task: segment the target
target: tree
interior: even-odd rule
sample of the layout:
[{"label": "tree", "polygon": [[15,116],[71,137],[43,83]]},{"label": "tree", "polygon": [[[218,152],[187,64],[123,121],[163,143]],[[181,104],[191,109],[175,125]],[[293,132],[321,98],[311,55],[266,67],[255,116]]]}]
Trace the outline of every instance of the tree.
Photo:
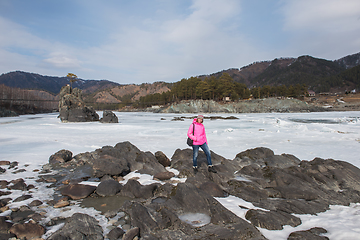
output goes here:
[{"label": "tree", "polygon": [[68,73],[67,76],[67,78],[71,79],[70,80],[69,79],[70,83],[72,89],[72,83],[76,82],[77,80],[78,82],[78,78],[77,75],[76,75],[72,73]]}]

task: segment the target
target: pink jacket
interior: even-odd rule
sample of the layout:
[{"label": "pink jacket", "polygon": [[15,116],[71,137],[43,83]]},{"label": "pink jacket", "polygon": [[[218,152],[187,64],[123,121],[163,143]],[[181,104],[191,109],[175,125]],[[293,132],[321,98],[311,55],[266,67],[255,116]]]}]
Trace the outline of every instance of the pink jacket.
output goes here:
[{"label": "pink jacket", "polygon": [[[205,132],[205,128],[203,124],[197,122],[197,118],[195,118],[189,128],[188,133],[187,131],[187,136],[193,140],[193,145],[202,145],[205,143],[207,143],[206,133]],[[193,134],[193,125],[194,123],[195,124],[194,135]]]}]

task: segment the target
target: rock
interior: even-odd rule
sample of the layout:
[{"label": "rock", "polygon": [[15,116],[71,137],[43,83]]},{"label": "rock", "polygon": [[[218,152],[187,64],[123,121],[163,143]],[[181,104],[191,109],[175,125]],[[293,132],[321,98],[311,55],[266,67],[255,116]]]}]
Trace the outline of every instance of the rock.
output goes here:
[{"label": "rock", "polygon": [[0,161],[0,165],[10,165],[10,161],[2,160]]},{"label": "rock", "polygon": [[329,238],[325,236],[320,236],[320,234],[322,234],[327,233],[326,229],[320,228],[312,228],[312,229],[305,231],[300,231],[294,232],[289,235],[288,240],[328,240]]},{"label": "rock", "polygon": [[9,183],[8,181],[4,180],[0,180],[0,189],[2,189],[6,188]]},{"label": "rock", "polygon": [[293,227],[295,227],[301,224],[301,220],[297,217],[291,215],[287,213],[279,211],[267,211],[251,209],[246,212],[245,218],[250,221],[255,226],[263,228],[270,230],[282,230],[284,225],[289,225]]},{"label": "rock", "polygon": [[0,173],[5,173],[6,171],[6,169],[2,168],[1,166],[0,169]]},{"label": "rock", "polygon": [[121,158],[117,158],[109,155],[102,155],[94,162],[93,167],[94,173],[94,177],[101,177],[105,175],[115,176],[119,176],[119,175],[123,176],[130,172],[130,170],[126,160]]},{"label": "rock", "polygon": [[74,200],[76,200],[88,197],[89,195],[95,191],[96,187],[94,186],[79,184],[70,184],[61,190],[61,194],[65,196],[68,196]]},{"label": "rock", "polygon": [[69,86],[64,86],[60,91],[59,109],[59,113],[60,113],[58,117],[60,118],[62,122],[82,122],[99,121],[99,116],[93,108],[85,106],[84,102],[83,102],[81,94],[81,90],[77,88],[73,89]]},{"label": "rock", "polygon": [[12,162],[11,161],[9,168],[9,169],[14,168],[18,166],[18,162],[16,161]]},{"label": "rock", "polygon": [[324,111],[323,108],[311,105],[297,99],[286,99],[268,98],[263,99],[247,100],[237,102],[223,103],[219,103],[212,100],[183,100],[179,103],[174,103],[164,108],[156,110],[156,112],[167,113],[225,113],[257,113],[261,112],[265,113],[274,112],[293,112]]},{"label": "rock", "polygon": [[63,227],[51,235],[48,239],[51,240],[58,240],[67,239],[71,240],[80,239],[104,239],[102,227],[99,225],[96,219],[86,214],[75,213],[68,219]]},{"label": "rock", "polygon": [[13,200],[10,198],[6,198],[4,199],[0,199],[0,207],[3,207],[7,205],[9,201]]},{"label": "rock", "polygon": [[[265,239],[257,229],[250,224],[236,216],[225,208],[209,195],[188,183],[179,183],[168,197],[170,199],[163,201],[154,201],[149,204],[137,202],[138,201],[127,202],[122,206],[122,210],[128,214],[130,218],[131,225],[140,229],[140,235],[145,238],[144,236],[152,237],[151,239],[219,239]],[[186,213],[210,216],[210,223],[200,228],[193,227],[189,224],[184,222],[179,219],[178,214]],[[196,219],[192,221],[199,222]]]},{"label": "rock", "polygon": [[7,219],[3,216],[0,216],[0,233],[8,233],[8,232],[13,224],[5,220]]},{"label": "rock", "polygon": [[49,162],[50,164],[63,163],[70,161],[72,158],[73,153],[71,151],[63,149],[57,152],[49,157]]},{"label": "rock", "polygon": [[171,178],[175,176],[176,175],[172,172],[168,172],[168,171],[166,172],[161,172],[154,175],[153,179],[157,179],[161,181],[165,180],[169,180]]},{"label": "rock", "polygon": [[138,170],[139,173],[153,175],[159,172],[164,172],[165,170],[164,166],[159,163],[155,157],[151,152],[142,152],[136,157],[135,161],[131,161],[129,162],[131,170],[133,171]]},{"label": "rock", "polygon": [[264,159],[264,162],[266,166],[281,168],[286,168],[299,165],[301,161],[299,159],[292,155],[288,154],[283,154],[281,155],[276,155],[270,156]]},{"label": "rock", "polygon": [[274,152],[270,149],[262,147],[257,147],[259,148],[249,149],[236,155],[236,157],[237,157],[241,158],[245,156],[248,157],[253,160],[262,159],[266,159],[264,158],[270,157],[274,155]]},{"label": "rock", "polygon": [[13,202],[19,202],[32,198],[32,196],[28,194],[27,195],[23,195],[13,200]]},{"label": "rock", "polygon": [[229,194],[243,199],[246,201],[253,202],[251,203],[257,202],[261,202],[261,200],[265,200],[268,199],[268,192],[264,189],[260,185],[253,182],[239,181],[235,180],[231,180],[226,183],[228,184],[226,190]]},{"label": "rock", "polygon": [[70,204],[70,202],[66,200],[60,200],[52,207],[57,208],[61,208],[67,206],[71,205]]},{"label": "rock", "polygon": [[138,181],[130,179],[123,187],[120,192],[119,195],[128,197],[133,198],[143,198],[145,199],[153,197],[154,193],[154,191],[158,188],[160,184],[154,183],[155,184],[145,185],[141,185]]},{"label": "rock", "polygon": [[12,211],[10,216],[11,220],[15,223],[23,223],[31,219],[32,215],[36,213],[35,212],[31,210],[19,210],[17,211]]},{"label": "rock", "polygon": [[214,197],[225,197],[229,195],[217,184],[209,181],[202,184],[201,185],[199,188],[203,191],[210,195]]},{"label": "rock", "polygon": [[134,227],[136,228],[133,228],[127,231],[123,236],[122,240],[132,240],[137,236],[139,236],[139,232],[140,232],[138,227]]},{"label": "rock", "polygon": [[9,232],[15,234],[18,239],[25,239],[40,238],[45,232],[45,228],[42,226],[38,224],[32,223],[25,223],[23,224],[15,224],[10,228]]},{"label": "rock", "polygon": [[8,186],[8,189],[13,190],[20,190],[24,191],[27,190],[27,186],[22,178],[14,180],[13,179],[10,183],[13,185]]},{"label": "rock", "polygon": [[113,112],[108,110],[104,110],[103,112],[103,116],[100,120],[101,123],[119,123],[118,118]]},{"label": "rock", "polygon": [[118,182],[112,179],[113,180],[106,180],[101,182],[98,186],[96,190],[96,193],[100,196],[104,197],[109,196],[113,196],[120,192],[122,188],[122,185]]},{"label": "rock", "polygon": [[165,167],[169,167],[171,164],[171,162],[169,158],[161,151],[157,151],[156,153],[155,151],[155,156],[159,163]]},{"label": "rock", "polygon": [[123,234],[124,236],[124,231],[120,228],[118,227],[113,229],[106,235],[106,239],[107,238],[110,240],[116,240],[122,238]]}]

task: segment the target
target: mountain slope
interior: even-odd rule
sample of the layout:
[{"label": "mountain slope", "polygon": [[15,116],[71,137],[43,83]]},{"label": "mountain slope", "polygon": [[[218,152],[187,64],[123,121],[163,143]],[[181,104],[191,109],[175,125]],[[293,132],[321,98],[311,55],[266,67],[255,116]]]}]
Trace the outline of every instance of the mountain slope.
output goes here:
[{"label": "mountain slope", "polygon": [[[47,91],[56,95],[60,92],[61,88],[67,84],[70,84],[68,77],[60,77],[44,76],[37,74],[18,71],[0,75],[0,84],[3,84],[9,87],[16,88],[26,89],[43,90]],[[103,89],[120,85],[120,84],[105,80],[84,80],[80,79],[73,83],[73,87],[81,88],[85,93],[89,93],[97,91]]]}]

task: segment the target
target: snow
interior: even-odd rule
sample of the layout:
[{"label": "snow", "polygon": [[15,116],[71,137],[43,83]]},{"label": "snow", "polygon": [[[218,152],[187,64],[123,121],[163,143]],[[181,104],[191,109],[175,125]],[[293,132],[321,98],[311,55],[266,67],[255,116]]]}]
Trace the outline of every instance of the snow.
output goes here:
[{"label": "snow", "polygon": [[[115,146],[118,142],[129,141],[142,151],[149,151],[153,153],[162,150],[170,159],[177,148],[183,149],[188,148],[186,144],[186,132],[191,123],[191,118],[183,121],[170,121],[175,117],[185,116],[190,117],[197,114],[177,114],[131,113],[115,112],[119,119],[119,124],[102,124],[98,122],[84,123],[62,123],[57,117],[57,113],[48,114],[26,115],[18,117],[0,118],[0,160],[19,161],[18,169],[26,169],[23,173],[13,174],[14,169],[7,169],[6,173],[0,175],[0,179],[9,181],[14,179],[23,178],[27,184],[34,184],[37,188],[30,190],[34,198],[21,202],[9,204],[10,208],[18,207],[37,199],[44,201],[52,199],[53,190],[46,188],[50,183],[36,183],[38,172],[53,153],[63,149],[72,151],[73,155],[89,151],[93,151],[106,145]],[[229,159],[234,159],[237,153],[256,147],[266,147],[272,149],[275,154],[292,154],[302,160],[311,160],[317,157],[347,161],[360,168],[360,112],[325,112],[321,113],[279,113],[235,114],[203,114],[207,116],[234,116],[240,118],[235,120],[204,120],[210,149],[216,153]],[[313,227],[322,227],[328,230],[326,236],[332,239],[360,239],[360,229],[357,225],[360,221],[360,203],[355,203],[348,206],[331,206],[330,210],[316,215],[295,215],[301,218],[302,224],[297,227],[285,226],[283,230],[274,231],[258,228],[267,239],[286,239],[292,231],[307,230]],[[57,215],[70,216],[76,212],[86,213],[97,218],[106,233],[108,230],[108,220],[93,208],[88,209],[82,208],[77,203],[64,209],[45,208],[47,220]],[[216,198],[220,203],[240,217],[244,219],[247,209],[256,209],[252,204],[233,196],[225,198]],[[136,173],[130,173],[122,183],[126,182],[130,177],[138,177],[141,184],[150,184],[156,181],[149,175],[143,175]],[[1,198],[10,197],[14,199],[22,195],[22,191],[16,190],[10,195]],[[173,182],[182,182],[186,179],[179,179],[175,177]],[[9,214],[10,209],[2,214],[2,216]],[[168,168],[176,174],[177,170]],[[98,183],[88,183],[94,185]]]}]

